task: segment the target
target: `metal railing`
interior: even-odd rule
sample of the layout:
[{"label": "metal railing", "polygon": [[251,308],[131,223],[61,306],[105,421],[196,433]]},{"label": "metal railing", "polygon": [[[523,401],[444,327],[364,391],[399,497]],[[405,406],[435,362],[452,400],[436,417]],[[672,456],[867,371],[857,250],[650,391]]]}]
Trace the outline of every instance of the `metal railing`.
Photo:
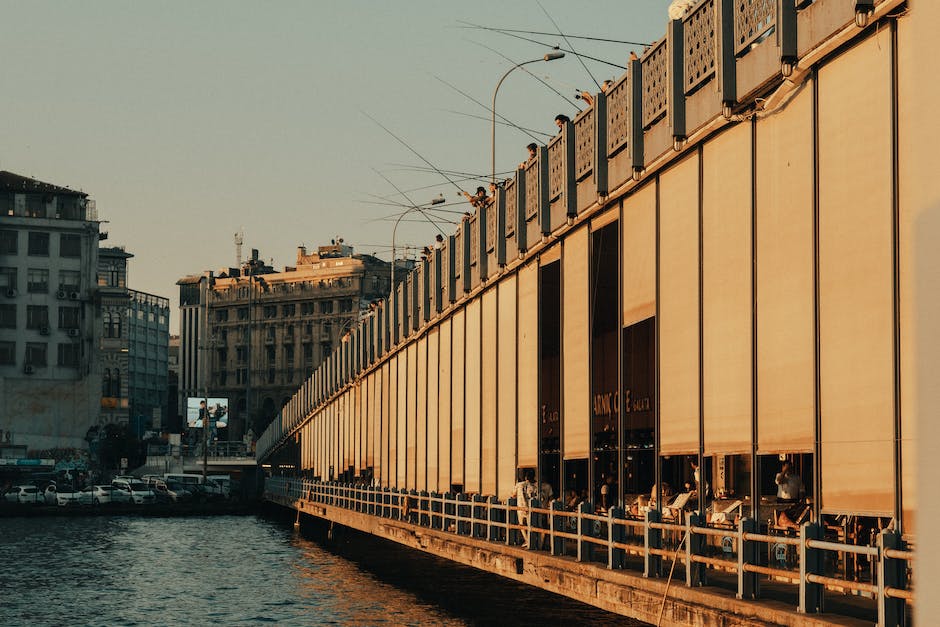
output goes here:
[{"label": "metal railing", "polygon": [[[638,518],[619,507],[596,513],[590,503],[583,502],[574,510],[566,510],[559,500],[544,505],[535,499],[526,507],[517,505],[513,498],[501,503],[496,497],[418,491],[270,476],[265,483],[265,498],[286,499],[345,509],[472,538],[575,558],[579,562],[596,562],[610,569],[638,569],[647,577],[663,576],[667,559],[683,567],[686,586],[704,586],[707,573],[736,577],[735,590],[739,599],[756,599],[760,597],[759,575],[773,582],[792,585],[798,594],[800,612],[820,612],[824,589],[845,591],[869,597],[875,604],[880,625],[901,624],[905,603],[914,599],[909,572],[913,566],[914,551],[905,550],[898,533],[882,530],[873,546],[851,544],[824,539],[824,531],[818,524],[806,523],[797,529],[773,529],[760,534],[756,520],[742,517],[735,525],[709,526],[695,512],[681,513],[671,521],[661,520],[661,513],[651,509]],[[833,576],[838,557],[864,556],[871,562],[871,582]]]}]

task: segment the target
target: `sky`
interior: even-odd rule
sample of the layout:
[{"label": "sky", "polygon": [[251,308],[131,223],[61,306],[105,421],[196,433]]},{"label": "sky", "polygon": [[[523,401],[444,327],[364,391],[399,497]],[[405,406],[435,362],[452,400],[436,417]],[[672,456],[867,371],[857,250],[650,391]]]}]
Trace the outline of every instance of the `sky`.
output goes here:
[{"label": "sky", "polygon": [[[472,191],[479,182],[452,177],[456,186],[428,167],[486,176],[491,169],[489,108],[497,81],[515,63],[540,58],[555,45],[609,62],[603,63],[568,53],[564,59],[527,65],[548,87],[519,68],[499,88],[496,112],[547,142],[556,113],[577,114],[576,90],[598,91],[595,82],[621,77],[629,52],[665,35],[668,0],[503,0],[318,1],[242,2],[19,2],[0,0],[0,169],[83,190],[95,199],[107,245],[121,245],[134,255],[129,268],[129,287],[171,298],[171,333],[178,332],[178,278],[235,265],[234,233],[244,231],[244,257],[255,247],[278,268],[293,264],[298,245],[314,248],[340,236],[357,251],[389,259],[396,204],[425,203],[443,193],[447,210],[462,212],[457,186]],[[497,171],[511,171],[523,158],[530,135],[501,124],[496,133]],[[396,244],[419,248],[432,242],[438,227],[409,217],[398,226]],[[550,34],[503,33],[467,25]],[[594,41],[571,36],[618,40],[623,43]],[[448,234],[454,225],[437,225]]]}]

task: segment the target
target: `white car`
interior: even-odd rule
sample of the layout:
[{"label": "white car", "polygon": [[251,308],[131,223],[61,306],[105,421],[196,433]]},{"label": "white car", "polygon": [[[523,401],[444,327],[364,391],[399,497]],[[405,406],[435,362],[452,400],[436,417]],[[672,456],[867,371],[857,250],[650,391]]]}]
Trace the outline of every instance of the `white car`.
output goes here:
[{"label": "white car", "polygon": [[131,481],[115,479],[112,483],[112,501],[117,502],[124,502],[143,505],[155,503],[156,499],[154,494],[145,483],[138,481]]},{"label": "white car", "polygon": [[5,501],[23,504],[44,504],[44,496],[35,485],[31,485],[13,486],[5,495]]},{"label": "white car", "polygon": [[109,485],[96,485],[86,487],[79,493],[78,502],[83,505],[95,505],[108,504],[112,502],[111,496],[113,487]]}]

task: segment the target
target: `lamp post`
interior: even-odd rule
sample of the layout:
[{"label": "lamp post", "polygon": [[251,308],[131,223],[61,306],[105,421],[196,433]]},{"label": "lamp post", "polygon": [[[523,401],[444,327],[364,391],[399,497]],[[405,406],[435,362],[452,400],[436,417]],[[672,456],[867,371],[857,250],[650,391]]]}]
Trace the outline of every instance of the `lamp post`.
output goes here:
[{"label": "lamp post", "polygon": [[496,100],[499,88],[508,75],[518,68],[533,63],[541,61],[551,61],[562,58],[566,55],[563,52],[555,51],[546,54],[541,58],[518,63],[508,70],[499,80],[494,90],[491,111],[492,115],[491,136],[491,182],[495,184],[496,180],[495,151],[496,117]]},{"label": "lamp post", "polygon": [[390,293],[394,293],[395,287],[396,245],[396,237],[397,229],[401,220],[407,215],[413,211],[422,211],[428,207],[445,203],[445,198],[441,195],[433,199],[425,205],[414,205],[407,208],[396,219],[392,234],[392,252],[391,275],[391,280]]}]

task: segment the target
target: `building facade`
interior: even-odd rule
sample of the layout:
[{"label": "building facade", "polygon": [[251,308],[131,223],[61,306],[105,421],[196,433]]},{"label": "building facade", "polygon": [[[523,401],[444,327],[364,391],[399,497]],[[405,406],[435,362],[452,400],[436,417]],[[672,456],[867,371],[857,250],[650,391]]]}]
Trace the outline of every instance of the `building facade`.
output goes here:
[{"label": "building facade", "polygon": [[99,304],[101,319],[100,370],[102,378],[101,391],[101,423],[128,425],[136,435],[141,436],[148,428],[161,429],[168,414],[168,399],[169,299],[128,288],[128,261],[133,255],[122,247],[108,247],[99,249],[98,274]]},{"label": "building facade", "polygon": [[[321,247],[310,255],[304,247],[298,249],[295,266],[289,266],[278,272],[260,261],[256,250],[242,268],[180,279],[180,408],[185,411],[186,398],[206,395],[227,398],[232,409],[229,438],[237,439],[250,429],[258,434],[293,393],[358,321],[360,313],[389,290],[389,264],[369,255],[354,254],[354,249],[341,243]],[[204,378],[200,367],[204,360],[209,365]]]},{"label": "building facade", "polygon": [[4,440],[27,446],[29,452],[60,448],[85,448],[85,433],[97,422],[101,383],[98,367],[99,325],[96,319],[96,271],[98,256],[99,226],[93,203],[84,193],[4,171],[0,173],[0,313],[0,425]]}]

